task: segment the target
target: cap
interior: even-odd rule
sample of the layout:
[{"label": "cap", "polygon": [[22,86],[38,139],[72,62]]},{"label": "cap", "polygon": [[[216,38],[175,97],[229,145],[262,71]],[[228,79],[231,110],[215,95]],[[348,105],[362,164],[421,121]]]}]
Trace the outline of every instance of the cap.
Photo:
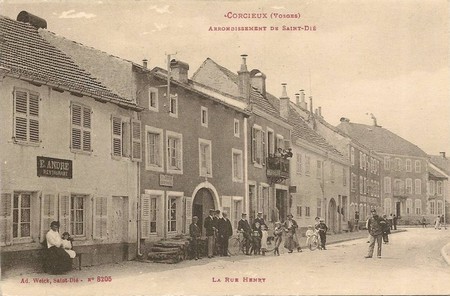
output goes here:
[{"label": "cap", "polygon": [[192,219],[193,220],[198,220],[198,217],[197,216],[193,216]]},{"label": "cap", "polygon": [[60,223],[57,221],[52,221],[50,225],[51,228],[53,226],[60,227]]},{"label": "cap", "polygon": [[209,212],[212,213],[210,212],[215,212],[215,210],[214,209],[210,209]]},{"label": "cap", "polygon": [[214,211],[218,214],[220,214],[221,211],[220,210],[216,210]]},{"label": "cap", "polygon": [[281,225],[281,222],[280,221],[276,221],[275,224],[276,225]]},{"label": "cap", "polygon": [[257,214],[264,214],[262,212],[258,212]]},{"label": "cap", "polygon": [[324,222],[324,219],[321,219],[318,221],[323,222]]},{"label": "cap", "polygon": [[293,215],[292,214],[288,214],[287,217],[293,217]]}]

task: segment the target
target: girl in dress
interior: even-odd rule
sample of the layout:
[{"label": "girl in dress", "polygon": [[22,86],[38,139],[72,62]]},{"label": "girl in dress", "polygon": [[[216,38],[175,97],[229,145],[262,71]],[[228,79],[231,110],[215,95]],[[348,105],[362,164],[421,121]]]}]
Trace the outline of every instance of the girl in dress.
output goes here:
[{"label": "girl in dress", "polygon": [[265,224],[261,225],[261,252],[263,256],[264,256],[267,249],[267,245],[268,233],[266,226],[267,225],[263,225]]},{"label": "girl in dress", "polygon": [[76,252],[72,250],[72,242],[73,240],[68,232],[64,232],[62,236],[62,246],[72,259],[76,257]]}]

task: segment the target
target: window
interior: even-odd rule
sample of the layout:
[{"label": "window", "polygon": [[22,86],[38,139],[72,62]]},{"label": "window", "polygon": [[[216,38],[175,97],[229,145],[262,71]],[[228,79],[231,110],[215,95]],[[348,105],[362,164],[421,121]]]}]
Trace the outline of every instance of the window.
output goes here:
[{"label": "window", "polygon": [[212,177],[212,171],[211,140],[199,139],[199,167],[200,173],[199,171],[200,176],[207,177]]},{"label": "window", "polygon": [[233,229],[237,229],[238,225],[238,221],[240,220],[242,213],[242,200],[233,200],[233,205],[232,203],[233,209],[232,208],[233,214],[232,219],[233,223]]},{"label": "window", "polygon": [[27,238],[31,237],[31,193],[19,193],[15,192],[13,202],[13,239]]},{"label": "window", "polygon": [[178,117],[178,95],[176,94],[174,95],[170,95],[169,106],[169,115],[173,117]]},{"label": "window", "polygon": [[442,181],[437,181],[436,184],[436,191],[437,195],[442,196],[443,192],[442,191],[443,186],[442,188]]},{"label": "window", "polygon": [[407,172],[412,172],[412,163],[411,159],[406,159],[405,164],[405,168]]},{"label": "window", "polygon": [[305,155],[305,175],[308,176],[310,175],[310,157]]},{"label": "window", "polygon": [[404,185],[403,181],[399,179],[395,179],[394,182],[394,194],[397,195],[403,195],[404,193]]},{"label": "window", "polygon": [[421,171],[421,164],[420,160],[415,160],[415,171],[416,173],[420,173]]},{"label": "window", "polygon": [[387,193],[391,193],[391,178],[389,177],[384,177],[384,192]]},{"label": "window", "polygon": [[233,182],[243,182],[243,163],[242,150],[232,149],[232,166],[233,176],[232,178]]},{"label": "window", "polygon": [[364,194],[364,180],[363,176],[359,176],[359,188],[360,194]]},{"label": "window", "polygon": [[330,168],[330,180],[333,184],[335,180],[335,167],[334,163],[331,163]]},{"label": "window", "polygon": [[363,166],[365,162],[364,161],[363,154],[360,150],[359,155],[359,165],[360,169],[363,169]]},{"label": "window", "polygon": [[300,217],[302,216],[302,206],[297,206],[297,216]]},{"label": "window", "polygon": [[169,197],[168,200],[168,232],[176,232],[177,230],[177,197]]},{"label": "window", "polygon": [[419,179],[415,179],[415,194],[420,194],[422,193],[421,186],[421,180]]},{"label": "window", "polygon": [[201,106],[201,125],[204,127],[208,127],[208,109],[205,107]]},{"label": "window", "polygon": [[350,152],[351,164],[354,165],[355,165],[355,151],[354,147],[351,147],[351,154]]},{"label": "window", "polygon": [[150,234],[154,234],[157,233],[157,204],[158,196],[152,196],[151,194],[150,199],[150,216],[149,218]]},{"label": "window", "polygon": [[412,210],[413,210],[412,207],[412,199],[409,199],[409,197],[406,201],[406,213],[407,215],[411,215],[413,213]]},{"label": "window", "polygon": [[296,156],[296,173],[299,175],[303,174],[302,173],[302,155],[299,153],[297,153]]},{"label": "window", "polygon": [[317,217],[321,217],[322,215],[322,202],[320,198],[317,198],[316,203],[317,201],[317,210],[316,215]]},{"label": "window", "polygon": [[269,201],[269,189],[268,185],[265,184],[260,186],[259,198],[258,203],[258,211],[262,212],[265,220],[268,217],[269,211],[268,203]]},{"label": "window", "polygon": [[149,110],[158,112],[158,109],[159,102],[158,95],[158,91],[156,88],[150,87],[149,88],[149,98],[148,96],[149,104]]},{"label": "window", "polygon": [[415,202],[415,213],[416,215],[420,215],[422,211],[421,210],[422,206],[421,201],[420,199],[416,199]]},{"label": "window", "polygon": [[91,145],[91,115],[92,113],[90,108],[76,103],[72,103],[71,106],[71,150],[77,152],[83,151],[86,152],[92,152]]},{"label": "window", "polygon": [[86,224],[86,201],[87,197],[83,195],[71,195],[70,204],[70,233],[75,236],[86,236],[85,230]]},{"label": "window", "polygon": [[392,208],[391,199],[389,198],[385,198],[384,203],[385,214],[388,215],[391,213],[392,213]]},{"label": "window", "polygon": [[162,172],[163,170],[163,140],[162,142],[163,135],[163,131],[164,130],[148,126],[145,126],[146,134],[146,151],[145,149],[146,155],[146,170],[150,170]]},{"label": "window", "polygon": [[406,192],[407,194],[411,194],[413,193],[412,184],[412,179],[410,178],[406,178],[405,182],[406,186]]},{"label": "window", "polygon": [[400,158],[395,158],[394,163],[394,170],[399,171],[403,170],[402,169],[402,163]]},{"label": "window", "polygon": [[366,194],[367,196],[368,192],[368,180],[365,176],[364,179],[364,194]]},{"label": "window", "polygon": [[429,183],[429,194],[433,196],[434,194],[435,196],[435,182],[432,180],[430,180]]},{"label": "window", "polygon": [[431,215],[435,215],[436,214],[435,201],[433,200],[429,202],[430,208],[430,213]]},{"label": "window", "polygon": [[183,162],[182,135],[171,131],[166,131],[167,153],[167,172],[175,174],[183,174]]},{"label": "window", "polygon": [[351,173],[351,190],[354,191],[356,190],[356,175],[353,173]]},{"label": "window", "polygon": [[268,155],[270,155],[274,156],[275,150],[274,135],[274,131],[268,128],[267,129],[267,149]]},{"label": "window", "polygon": [[391,166],[390,162],[390,158],[388,157],[384,157],[384,169],[386,170],[390,170]]},{"label": "window", "polygon": [[240,137],[240,121],[238,119],[234,119],[234,136],[238,138]]},{"label": "window", "polygon": [[38,144],[40,142],[39,127],[39,102],[40,100],[39,95],[40,94],[25,90],[15,89],[14,92],[14,140],[17,142],[34,144]]},{"label": "window", "polygon": [[264,162],[264,133],[261,129],[261,127],[255,125],[252,129],[252,161],[257,165],[263,166]]},{"label": "window", "polygon": [[112,116],[112,156],[118,158],[122,157],[126,157],[130,155],[129,148],[129,131],[130,127],[128,122],[122,120],[122,118]]},{"label": "window", "polygon": [[305,216],[308,217],[310,216],[310,207],[305,207]]},{"label": "window", "polygon": [[317,166],[316,173],[316,177],[317,179],[321,179],[322,177],[322,162],[321,160],[317,160],[316,162]]},{"label": "window", "polygon": [[438,215],[442,215],[443,213],[443,201],[441,200],[439,200],[435,203],[437,203],[437,212],[436,214]]}]

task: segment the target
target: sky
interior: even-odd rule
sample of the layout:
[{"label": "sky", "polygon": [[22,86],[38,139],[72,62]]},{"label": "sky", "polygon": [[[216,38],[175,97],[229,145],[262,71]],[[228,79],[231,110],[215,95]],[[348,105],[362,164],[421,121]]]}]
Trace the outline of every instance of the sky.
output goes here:
[{"label": "sky", "polygon": [[[267,0],[239,1],[147,1],[120,0],[37,1],[0,0],[0,14],[15,19],[20,11],[25,10],[46,20],[50,32],[140,64],[143,58],[149,59],[149,67],[166,67],[166,54],[175,54],[174,58],[190,63],[190,77],[207,57],[235,72],[240,68],[242,54],[248,54],[247,63],[249,70],[258,69],[267,76],[267,90],[277,96],[281,96],[281,83],[287,83],[288,95],[294,102],[297,91],[304,89],[307,96],[312,96],[314,108],[322,106],[322,114],[329,123],[337,125],[342,116],[355,123],[372,124],[370,113],[375,115],[378,124],[412,142],[431,155],[444,151],[450,154],[449,1],[382,0],[334,1],[271,1]],[[247,26],[266,27],[266,31],[210,31],[210,27],[243,27]],[[241,14],[253,14],[266,14],[267,18],[233,18]],[[284,31],[282,26],[304,28],[309,25],[310,30]],[[298,18],[270,18],[275,13]]]}]

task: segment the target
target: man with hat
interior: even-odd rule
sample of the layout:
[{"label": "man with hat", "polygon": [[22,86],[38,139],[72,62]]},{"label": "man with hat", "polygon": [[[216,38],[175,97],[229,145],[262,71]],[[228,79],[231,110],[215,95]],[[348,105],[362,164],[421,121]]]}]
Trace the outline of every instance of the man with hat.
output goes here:
[{"label": "man with hat", "polygon": [[265,225],[267,228],[267,226],[263,217],[263,213],[262,212],[258,212],[257,214],[257,218],[254,220],[253,224],[253,228],[256,228],[254,227],[256,223],[257,222],[258,222],[260,226]]},{"label": "man with hat", "polygon": [[228,245],[229,239],[232,235],[233,233],[232,226],[230,221],[227,217],[227,212],[223,211],[222,214],[222,218],[219,219],[218,224],[218,235],[219,243],[221,247],[220,252],[220,256],[229,256],[228,253]]},{"label": "man with hat", "polygon": [[213,254],[213,255],[217,255],[221,253],[221,247],[220,240],[218,234],[218,230],[220,218],[220,210],[215,210],[214,213],[213,218],[214,236],[214,242],[213,247],[214,245]]},{"label": "man with hat", "polygon": [[214,218],[215,210],[210,208],[209,212],[209,216],[205,218],[204,223],[204,227],[205,227],[208,245],[208,258],[213,258],[214,244],[215,229],[216,230],[214,223]]},{"label": "man with hat", "polygon": [[287,220],[284,222],[283,227],[287,233],[287,237],[285,241],[284,247],[289,250],[289,253],[292,253],[294,249],[297,249],[298,253],[302,251],[297,238],[296,234],[296,230],[298,227],[297,221],[293,220],[293,216],[292,214],[288,214],[287,216]]},{"label": "man with hat", "polygon": [[367,228],[370,235],[369,240],[369,246],[368,255],[364,257],[367,258],[372,258],[374,250],[375,242],[377,242],[377,258],[381,258],[382,241],[383,231],[385,230],[384,228],[387,224],[385,220],[377,214],[376,210],[372,208],[371,213],[372,217],[368,220],[367,224]]},{"label": "man with hat", "polygon": [[242,213],[242,217],[240,221],[238,223],[238,231],[243,233],[244,239],[245,251],[246,255],[250,255],[249,251],[251,240],[251,228],[249,223],[247,220],[247,215],[246,213]]},{"label": "man with hat", "polygon": [[190,241],[191,245],[191,249],[193,253],[195,260],[197,260],[201,257],[199,257],[198,248],[198,239],[199,239],[201,235],[200,229],[197,225],[198,219],[197,215],[192,217],[192,222],[189,227],[189,232],[191,240]]},{"label": "man with hat", "polygon": [[315,226],[318,231],[320,239],[320,249],[325,250],[326,250],[326,235],[328,228],[323,218],[320,218],[319,220],[319,224]]}]

